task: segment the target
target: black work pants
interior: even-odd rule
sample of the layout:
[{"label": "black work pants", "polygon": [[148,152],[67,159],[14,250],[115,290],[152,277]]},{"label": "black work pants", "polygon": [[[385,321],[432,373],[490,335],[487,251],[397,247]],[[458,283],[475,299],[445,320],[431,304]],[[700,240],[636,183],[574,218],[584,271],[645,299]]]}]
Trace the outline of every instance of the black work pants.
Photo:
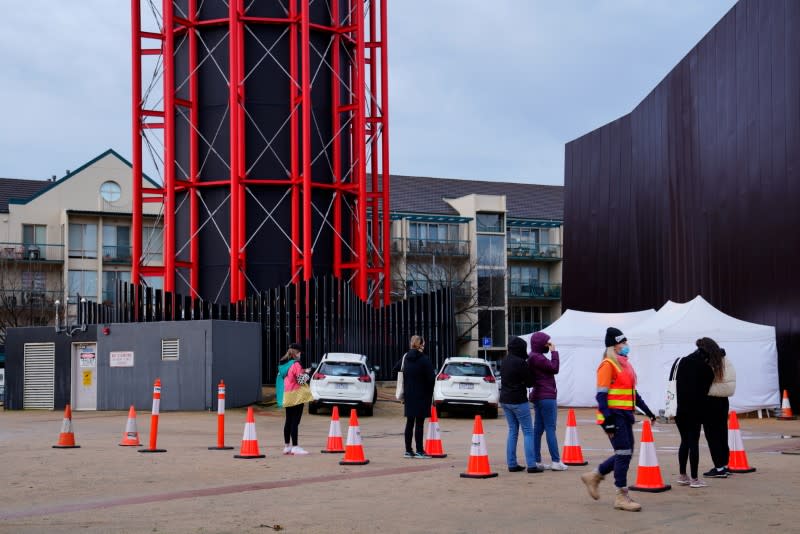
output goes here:
[{"label": "black work pants", "polygon": [[424,453],[423,433],[423,429],[425,417],[406,417],[405,436],[405,444],[407,452],[413,452],[412,445],[412,432],[415,439],[416,448],[418,453]]},{"label": "black work pants", "polygon": [[706,399],[706,409],[702,424],[704,432],[715,469],[728,465],[729,457],[728,434],[727,423],[729,408],[729,399],[726,397],[714,397],[708,396]]}]

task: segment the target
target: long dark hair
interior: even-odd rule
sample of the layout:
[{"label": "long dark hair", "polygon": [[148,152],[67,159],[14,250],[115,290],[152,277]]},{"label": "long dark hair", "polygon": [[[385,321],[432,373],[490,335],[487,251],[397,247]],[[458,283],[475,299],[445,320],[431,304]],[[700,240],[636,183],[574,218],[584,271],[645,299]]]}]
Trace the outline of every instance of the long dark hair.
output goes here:
[{"label": "long dark hair", "polygon": [[714,374],[715,380],[721,380],[724,375],[724,361],[725,353],[712,338],[704,337],[696,340],[696,345],[701,352],[706,356],[706,359]]}]

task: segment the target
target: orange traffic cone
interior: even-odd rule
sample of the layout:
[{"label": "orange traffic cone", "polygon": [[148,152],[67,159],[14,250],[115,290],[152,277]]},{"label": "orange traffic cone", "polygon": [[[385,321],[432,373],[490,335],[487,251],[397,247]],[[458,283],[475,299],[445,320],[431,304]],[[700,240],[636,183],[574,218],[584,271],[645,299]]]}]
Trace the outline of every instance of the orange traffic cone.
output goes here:
[{"label": "orange traffic cone", "polygon": [[640,446],[640,455],[636,483],[635,485],[629,487],[630,490],[649,492],[663,492],[671,489],[671,485],[664,484],[657,459],[655,446],[650,421],[646,419],[643,424],[642,434]]},{"label": "orange traffic cone", "polygon": [[121,446],[139,446],[141,445],[137,428],[136,419],[136,412],[134,406],[131,404],[129,411],[128,417],[125,430],[123,433],[121,442],[118,444]]},{"label": "orange traffic cone", "polygon": [[571,407],[568,412],[565,440],[561,459],[562,463],[571,466],[583,466],[589,463],[583,459],[581,446],[579,445],[576,421],[574,410]]},{"label": "orange traffic cone", "polygon": [[443,458],[447,456],[444,452],[441,437],[441,435],[436,408],[432,405],[431,410],[431,416],[428,428],[424,449],[426,454],[434,458]]},{"label": "orange traffic cone", "polygon": [[332,411],[332,415],[329,430],[326,449],[320,451],[323,453],[341,453],[346,452],[343,443],[339,417],[338,406],[333,406]]},{"label": "orange traffic cone", "polygon": [[777,419],[782,420],[796,420],[798,417],[794,416],[791,407],[788,392],[788,390],[784,390],[783,395],[781,407],[781,415],[778,416]]},{"label": "orange traffic cone", "polygon": [[729,453],[729,463],[728,468],[731,473],[749,473],[757,470],[749,466],[746,453],[744,449],[743,442],[736,412],[731,411],[729,415],[728,437]]},{"label": "orange traffic cone", "polygon": [[360,430],[356,412],[356,409],[351,409],[347,440],[346,444],[345,457],[338,463],[341,465],[365,465],[369,463],[369,460],[365,459],[361,438]]},{"label": "orange traffic cone", "polygon": [[459,474],[463,478],[489,478],[498,476],[496,472],[491,472],[486,444],[484,440],[484,435],[481,416],[476,414],[475,418],[469,458],[466,472]]},{"label": "orange traffic cone", "polygon": [[72,417],[70,404],[66,404],[61,430],[57,444],[52,446],[54,448],[80,448],[80,446],[76,445],[74,435],[72,428]]},{"label": "orange traffic cone", "polygon": [[248,407],[247,417],[239,454],[234,456],[234,458],[250,459],[257,458],[264,458],[266,455],[260,454],[256,432],[254,417],[253,406]]}]

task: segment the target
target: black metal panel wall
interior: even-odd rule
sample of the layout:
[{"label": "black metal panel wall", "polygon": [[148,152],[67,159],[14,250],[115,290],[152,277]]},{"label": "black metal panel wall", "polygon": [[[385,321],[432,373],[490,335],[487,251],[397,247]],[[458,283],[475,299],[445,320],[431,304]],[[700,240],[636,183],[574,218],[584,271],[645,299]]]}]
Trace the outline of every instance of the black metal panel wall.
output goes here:
[{"label": "black metal panel wall", "polygon": [[392,367],[408,348],[409,338],[417,333],[426,339],[426,349],[435,366],[439,367],[446,357],[455,355],[456,330],[452,289],[446,289],[416,296],[378,308],[362,301],[343,280],[330,276],[312,279],[308,284],[282,286],[265,291],[242,302],[223,305],[142,288],[139,300],[134,300],[132,286],[122,283],[118,286],[117,305],[114,309],[90,306],[88,322],[133,322],[135,308],[143,322],[218,319],[261,323],[262,327],[262,383],[275,383],[278,361],[292,342],[300,342],[305,350],[305,365],[318,360],[327,352],[353,352],[367,355],[371,363],[380,366],[377,376],[379,380],[393,380]]},{"label": "black metal panel wall", "polygon": [[794,406],[800,405],[800,277],[800,173],[800,2],[793,0],[741,0],[630,114],[566,144],[565,163],[565,248],[563,301],[565,308],[610,312],[661,306],[667,299],[686,301],[700,294],[724,312],[749,321],[777,327],[781,388],[789,389]]}]

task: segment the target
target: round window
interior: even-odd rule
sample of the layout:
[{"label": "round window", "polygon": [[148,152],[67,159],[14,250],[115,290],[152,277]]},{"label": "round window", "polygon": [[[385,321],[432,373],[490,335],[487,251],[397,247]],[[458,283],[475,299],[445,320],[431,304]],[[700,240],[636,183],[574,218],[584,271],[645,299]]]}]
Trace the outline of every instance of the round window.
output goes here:
[{"label": "round window", "polygon": [[112,181],[107,181],[102,184],[100,189],[100,193],[103,199],[108,202],[115,202],[119,200],[121,196],[121,188],[116,182]]}]

